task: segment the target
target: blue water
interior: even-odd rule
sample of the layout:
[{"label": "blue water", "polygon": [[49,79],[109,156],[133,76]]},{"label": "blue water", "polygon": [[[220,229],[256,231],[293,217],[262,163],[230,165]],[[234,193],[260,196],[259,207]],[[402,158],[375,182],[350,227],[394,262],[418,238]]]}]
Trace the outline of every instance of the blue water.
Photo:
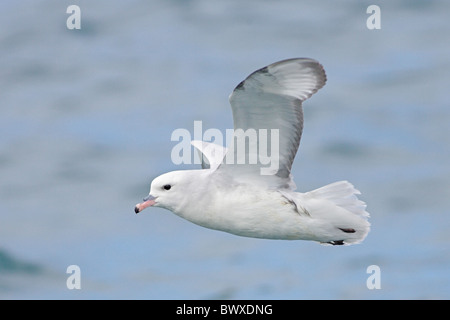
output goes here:
[{"label": "blue water", "polygon": [[[345,1],[226,1],[97,1],[2,0],[0,8],[0,299],[450,299],[450,210],[450,99],[448,94],[450,67],[450,3],[445,1],[400,1],[392,2]],[[151,179],[164,172],[193,166],[175,166],[170,160],[172,131],[178,128],[193,130],[193,120],[203,120],[203,128],[233,128],[228,96],[233,88],[251,72],[272,62],[290,57],[310,57],[319,60],[327,70],[328,84],[305,104],[305,129],[293,171],[299,191],[307,191],[344,178],[359,188],[371,214],[372,230],[363,244],[346,247],[326,247],[306,241],[274,241],[243,238],[198,227],[162,209],[151,208],[136,216],[132,209],[148,192]],[[66,29],[66,8],[75,2],[81,9],[81,30]],[[366,8],[371,4],[381,5],[381,30],[368,30]],[[68,265],[79,265],[81,272],[81,290],[69,290],[66,285]],[[381,289],[369,290],[366,285],[368,265],[379,265]]]}]

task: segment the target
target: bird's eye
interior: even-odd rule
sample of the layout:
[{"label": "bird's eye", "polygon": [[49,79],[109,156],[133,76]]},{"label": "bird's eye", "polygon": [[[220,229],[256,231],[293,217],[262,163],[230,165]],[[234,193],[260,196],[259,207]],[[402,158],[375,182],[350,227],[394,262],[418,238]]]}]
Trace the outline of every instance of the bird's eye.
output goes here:
[{"label": "bird's eye", "polygon": [[169,184],[167,184],[163,186],[163,189],[168,190],[172,189],[171,188],[171,185]]}]

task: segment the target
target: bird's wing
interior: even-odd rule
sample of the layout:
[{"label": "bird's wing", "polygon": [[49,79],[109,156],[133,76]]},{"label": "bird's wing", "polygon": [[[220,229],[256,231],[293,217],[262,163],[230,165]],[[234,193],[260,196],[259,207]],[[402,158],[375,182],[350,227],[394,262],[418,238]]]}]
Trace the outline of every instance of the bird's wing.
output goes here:
[{"label": "bird's wing", "polygon": [[202,169],[210,169],[214,170],[221,164],[226,153],[227,149],[222,146],[212,143],[196,140],[194,140],[190,143],[199,151],[199,155],[202,162]]},{"label": "bird's wing", "polygon": [[277,62],[256,71],[251,74],[235,88],[229,98],[232,108],[234,124],[234,139],[228,147],[228,152],[218,169],[239,178],[242,181],[257,179],[271,187],[277,188],[294,186],[289,174],[300,142],[303,126],[303,119],[302,102],[308,98],[323,86],[326,81],[326,74],[321,64],[314,60],[306,58],[296,58]]}]

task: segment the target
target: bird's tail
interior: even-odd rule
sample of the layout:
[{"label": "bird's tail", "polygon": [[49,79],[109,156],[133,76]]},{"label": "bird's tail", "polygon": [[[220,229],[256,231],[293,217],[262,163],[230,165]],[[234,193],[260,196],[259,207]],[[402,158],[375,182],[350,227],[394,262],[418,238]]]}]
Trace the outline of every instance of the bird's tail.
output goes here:
[{"label": "bird's tail", "polygon": [[352,184],[347,181],[339,181],[311,191],[304,194],[307,206],[307,209],[310,213],[313,221],[312,225],[321,236],[318,240],[323,244],[341,245],[344,244],[354,244],[359,243],[364,240],[370,230],[370,224],[367,220],[370,214],[365,210],[367,205],[356,197],[360,193]]}]

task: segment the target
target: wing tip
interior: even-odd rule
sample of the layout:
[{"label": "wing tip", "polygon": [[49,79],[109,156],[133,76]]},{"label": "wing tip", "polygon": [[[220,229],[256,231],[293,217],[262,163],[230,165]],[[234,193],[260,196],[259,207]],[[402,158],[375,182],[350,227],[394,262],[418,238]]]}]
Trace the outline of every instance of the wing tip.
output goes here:
[{"label": "wing tip", "polygon": [[324,68],[322,64],[318,61],[314,59],[302,57],[303,58],[294,58],[282,60],[271,65],[275,65],[294,62],[299,64],[302,69],[308,68],[310,70],[304,72],[305,74],[309,73],[314,74],[315,78],[315,86],[311,90],[311,92],[305,100],[322,88],[326,84],[327,80],[327,76]]},{"label": "wing tip", "polygon": [[[298,89],[290,88],[290,94],[303,101],[309,98],[326,84],[327,78],[323,65],[316,60],[311,58],[290,58],[282,60],[276,62],[259,69],[253,72],[237,85],[230,96],[230,101],[233,94],[236,90],[245,90],[247,85],[250,87],[264,87],[264,82],[257,81],[252,84],[252,80],[259,76],[273,75],[276,79],[277,77],[290,79]],[[302,77],[301,81],[305,81],[308,85],[308,88],[301,88],[304,83],[294,79],[300,75]],[[291,64],[297,65],[291,69]],[[284,84],[279,83],[280,89]]]}]

